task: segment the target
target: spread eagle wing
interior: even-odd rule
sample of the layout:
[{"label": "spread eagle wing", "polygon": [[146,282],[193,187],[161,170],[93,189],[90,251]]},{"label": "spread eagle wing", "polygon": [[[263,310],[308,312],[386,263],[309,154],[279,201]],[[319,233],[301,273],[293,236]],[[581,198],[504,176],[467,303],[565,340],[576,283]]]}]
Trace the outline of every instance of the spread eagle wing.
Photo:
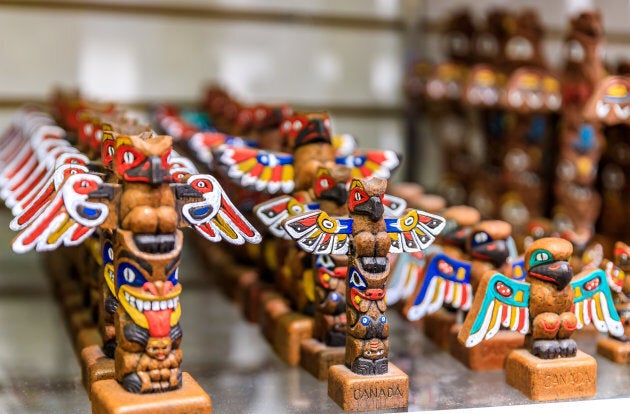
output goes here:
[{"label": "spread eagle wing", "polygon": [[492,338],[499,330],[501,326],[525,334],[529,332],[529,311],[530,285],[525,282],[516,281],[502,274],[490,271],[484,275],[479,285],[471,308],[458,335],[458,341],[467,347],[472,347],[478,344],[483,340]]},{"label": "spread eagle wing", "polygon": [[212,150],[218,148],[219,146],[226,145],[233,147],[250,147],[255,145],[251,142],[240,137],[232,136],[218,132],[198,132],[193,135],[188,142],[188,145],[194,154],[197,160],[203,162],[208,166],[212,167],[214,157],[213,156]]},{"label": "spread eagle wing", "polygon": [[14,231],[19,231],[23,229],[38,217],[56,196],[58,192],[68,176],[76,174],[85,174],[89,173],[88,167],[84,165],[64,164],[55,169],[54,173],[39,186],[37,192],[31,194],[20,204],[13,207],[12,212],[14,216],[9,225],[10,229]]},{"label": "spread eagle wing", "polygon": [[294,188],[294,179],[293,156],[285,153],[266,151],[253,148],[223,145],[215,149],[216,163],[226,171],[228,176],[243,187],[257,191],[273,194],[280,192],[287,194],[292,192]]},{"label": "spread eagle wing", "polygon": [[208,240],[216,242],[222,239],[232,244],[257,243],[261,242],[261,235],[237,209],[228,197],[219,183],[213,176],[206,174],[196,174],[188,176],[186,183],[202,196],[193,198],[189,201],[182,204],[181,212],[186,222]]},{"label": "spread eagle wing", "polygon": [[413,209],[409,209],[404,216],[395,218],[385,217],[386,230],[392,240],[390,249],[390,253],[417,252],[425,249],[434,242],[435,238],[444,228],[446,220],[442,217],[419,210]]},{"label": "spread eagle wing", "polygon": [[401,160],[401,156],[394,151],[388,150],[360,150],[346,156],[336,157],[336,164],[345,166],[351,168],[351,177],[362,178],[377,177],[386,179],[390,178],[393,172],[400,166]]},{"label": "spread eagle wing", "polygon": [[315,203],[303,203],[292,196],[287,195],[277,197],[256,205],[253,209],[254,213],[275,237],[281,238],[289,240],[291,239],[282,225],[282,222],[287,218],[299,215],[308,211],[319,209],[319,205]]},{"label": "spread eagle wing", "polygon": [[415,291],[416,287],[420,280],[424,275],[424,268],[426,264],[426,252],[418,252],[399,255],[394,255],[396,258],[391,271],[388,285],[386,291],[386,299],[388,307],[408,297]]},{"label": "spread eagle wing", "polygon": [[465,311],[469,310],[473,299],[473,294],[470,280],[471,268],[470,262],[455,259],[442,252],[437,252],[427,258],[427,263],[423,270],[422,283],[416,286],[415,294],[411,295],[404,312],[408,320],[415,321],[435,312],[446,303],[457,309]]},{"label": "spread eagle wing", "polygon": [[300,248],[310,253],[317,254],[347,254],[349,245],[349,236],[352,232],[353,218],[339,218],[331,217],[326,213],[320,210],[315,210],[284,220],[282,224],[287,233],[292,239],[296,240]]},{"label": "spread eagle wing", "polygon": [[612,296],[605,272],[602,269],[586,270],[580,274],[571,282],[574,298],[573,312],[577,317],[578,324],[577,326],[579,330],[591,323],[601,332],[609,332],[611,335],[619,337],[624,334],[624,329],[614,305]]},{"label": "spread eagle wing", "polygon": [[45,204],[37,217],[19,232],[12,242],[12,248],[17,253],[24,253],[34,249],[38,251],[46,251],[53,250],[61,245],[72,246],[80,244],[89,237],[107,218],[109,211],[107,204],[90,200],[90,194],[99,189],[103,182],[99,176],[91,174],[80,173],[67,176],[59,189]]},{"label": "spread eagle wing", "polygon": [[402,198],[387,194],[384,194],[382,202],[384,209],[384,216],[395,217],[399,216],[404,213],[407,207],[407,202]]}]

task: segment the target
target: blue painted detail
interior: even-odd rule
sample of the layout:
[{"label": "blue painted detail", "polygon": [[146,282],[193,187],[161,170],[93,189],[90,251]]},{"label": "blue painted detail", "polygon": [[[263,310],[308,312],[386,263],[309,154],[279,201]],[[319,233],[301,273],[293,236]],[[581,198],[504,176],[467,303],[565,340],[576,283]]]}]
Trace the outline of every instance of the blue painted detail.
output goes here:
[{"label": "blue painted detail", "polygon": [[583,154],[591,150],[595,147],[595,131],[592,125],[588,124],[581,124],[579,128],[578,133],[577,139],[573,142],[573,146],[575,150]]},{"label": "blue painted detail", "polygon": [[360,319],[360,323],[364,326],[368,326],[370,323],[370,318],[366,316],[362,316]]},{"label": "blue painted detail", "polygon": [[[423,302],[429,288],[431,280],[435,277],[439,277],[452,282],[464,284],[470,284],[471,263],[454,259],[443,253],[436,253],[427,266],[425,278],[419,294],[414,301],[414,305],[418,305]],[[441,271],[438,266],[441,260],[447,263],[453,268],[453,272],[449,274]],[[456,277],[460,268],[464,268],[464,279],[460,280]]]},{"label": "blue painted detail", "polygon": [[110,241],[106,241],[103,246],[102,251],[102,260],[104,265],[108,264],[113,262],[113,246],[111,242]]},{"label": "blue painted detail", "polygon": [[340,296],[336,292],[332,292],[330,295],[330,297],[331,301],[336,302],[338,302],[340,300]]},{"label": "blue painted detail", "polygon": [[142,287],[146,281],[142,274],[136,267],[129,263],[123,262],[118,266],[117,271],[117,282],[119,287],[125,285],[130,285],[136,287]]}]

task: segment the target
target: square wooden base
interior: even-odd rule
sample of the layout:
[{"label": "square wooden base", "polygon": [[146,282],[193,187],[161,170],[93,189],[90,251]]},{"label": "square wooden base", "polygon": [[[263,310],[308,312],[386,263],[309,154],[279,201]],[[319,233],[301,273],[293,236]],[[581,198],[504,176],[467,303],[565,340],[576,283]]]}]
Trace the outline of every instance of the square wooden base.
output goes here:
[{"label": "square wooden base", "polygon": [[441,349],[448,350],[451,342],[451,332],[452,328],[457,322],[457,317],[456,313],[450,312],[442,308],[432,314],[427,315],[423,318],[424,322],[424,332],[428,339],[429,339]]},{"label": "square wooden base", "polygon": [[328,379],[328,374],[330,366],[335,365],[340,365],[344,364],[345,356],[345,346],[335,347],[331,347],[313,338],[302,340],[300,347],[300,366],[312,375],[319,380],[324,381]]},{"label": "square wooden base", "polygon": [[105,356],[100,345],[92,345],[82,349],[80,354],[81,360],[82,382],[88,394],[91,392],[92,386],[95,382],[114,378],[115,363],[113,358],[109,358]]},{"label": "square wooden base", "polygon": [[247,321],[254,323],[259,323],[261,314],[263,292],[274,291],[271,285],[265,282],[258,280],[246,286],[241,293],[242,298],[241,302],[243,315]]},{"label": "square wooden base", "polygon": [[334,365],[330,367],[328,378],[328,395],[334,401],[345,411],[357,411],[380,410],[408,407],[409,377],[402,371],[390,362],[388,366],[388,373],[380,375],[373,375],[365,376],[356,374],[344,365]]},{"label": "square wooden base", "polygon": [[596,395],[597,363],[595,358],[578,350],[576,356],[572,358],[561,358],[546,360],[538,358],[525,349],[511,351],[506,360],[505,370],[507,383],[520,391],[529,398],[536,401],[545,401],[591,397]]},{"label": "square wooden base", "polygon": [[597,345],[597,353],[614,362],[620,364],[626,364],[630,363],[630,343],[623,342],[607,337],[598,340]]},{"label": "square wooden base", "polygon": [[261,313],[258,319],[263,336],[269,343],[273,344],[278,325],[278,321],[281,316],[291,313],[292,310],[286,298],[274,290],[267,290],[261,293],[260,304],[262,308],[258,311]]},{"label": "square wooden base", "polygon": [[504,369],[505,360],[512,350],[524,348],[525,336],[517,332],[500,330],[494,337],[488,340],[484,340],[474,347],[468,348],[461,344],[457,339],[457,335],[459,331],[459,324],[453,326],[451,333],[450,352],[452,356],[470,369],[476,371],[485,371],[500,370]]},{"label": "square wooden base", "polygon": [[93,414],[184,414],[206,414],[212,412],[211,399],[199,385],[188,373],[184,372],[182,376],[183,382],[182,389],[162,393],[140,394],[135,394],[125,391],[117,381],[112,379],[95,382],[92,386],[91,398]]},{"label": "square wooden base", "polygon": [[297,366],[300,362],[300,345],[303,340],[312,338],[314,322],[313,318],[297,312],[290,312],[292,313],[283,314],[278,318],[273,343],[273,348],[281,359],[290,366]]}]

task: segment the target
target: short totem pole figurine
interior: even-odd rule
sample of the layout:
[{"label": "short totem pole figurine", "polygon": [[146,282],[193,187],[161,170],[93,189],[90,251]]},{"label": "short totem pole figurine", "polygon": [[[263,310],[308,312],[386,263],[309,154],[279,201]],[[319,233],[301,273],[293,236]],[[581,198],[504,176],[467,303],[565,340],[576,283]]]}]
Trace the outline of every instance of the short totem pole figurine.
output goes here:
[{"label": "short totem pole figurine", "polygon": [[96,232],[100,232],[103,263],[102,277],[108,278],[106,285],[113,284],[118,305],[114,317],[116,340],[114,380],[96,381],[91,387],[91,399],[96,410],[110,410],[137,404],[144,405],[148,399],[137,399],[129,395],[174,391],[167,397],[154,397],[160,401],[189,397],[191,390],[198,398],[173,408],[210,410],[210,399],[181,368],[182,352],[180,347],[182,332],[179,322],[181,311],[179,300],[182,290],[178,271],[183,243],[183,234],[178,227],[191,226],[209,241],[225,240],[237,244],[260,242],[260,236],[231,203],[214,177],[175,167],[170,136],[156,136],[149,132],[125,136],[114,131],[103,143],[102,154],[104,167],[111,168],[111,178],[104,180],[101,175],[89,171],[64,176],[62,170],[55,171],[55,191],[40,198],[12,244],[16,253],[32,250],[49,251],[63,245],[79,245]]},{"label": "short totem pole figurine", "polygon": [[334,218],[320,210],[312,211],[284,221],[283,225],[289,235],[294,238],[302,249],[315,254],[348,254],[348,270],[346,282],[346,314],[347,320],[345,365],[334,365],[329,369],[328,384],[328,395],[345,410],[360,410],[404,407],[408,406],[408,377],[389,361],[389,327],[386,315],[385,290],[390,269],[388,254],[420,251],[430,246],[444,226],[444,221],[441,217],[409,208],[402,217],[384,218],[383,198],[388,181],[379,178],[363,179],[352,178],[350,186],[348,204],[349,217]]},{"label": "short totem pole figurine", "polygon": [[[525,335],[525,348],[514,350],[506,357],[506,382],[533,400],[552,400],[595,396],[597,364],[594,358],[578,350],[576,342],[571,337],[576,330],[592,322],[598,330],[618,336],[623,335],[623,327],[615,310],[611,293],[603,269],[587,270],[575,276],[568,260],[573,252],[572,242],[559,238],[543,238],[533,242],[526,250],[524,260],[527,274],[524,282],[516,281],[494,271],[485,272],[471,309],[458,336],[460,343],[468,347],[472,347],[494,336],[502,325]],[[547,381],[549,377],[573,378],[573,381]]]}]

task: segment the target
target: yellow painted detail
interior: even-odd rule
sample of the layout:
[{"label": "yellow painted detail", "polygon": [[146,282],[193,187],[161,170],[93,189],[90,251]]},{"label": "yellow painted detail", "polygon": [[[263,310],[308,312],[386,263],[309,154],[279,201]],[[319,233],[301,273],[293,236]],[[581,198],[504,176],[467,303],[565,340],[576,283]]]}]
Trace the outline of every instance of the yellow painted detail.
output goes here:
[{"label": "yellow painted detail", "polygon": [[48,244],[53,244],[58,241],[58,240],[71,226],[75,224],[75,223],[70,221],[68,216],[66,216],[63,223],[56,231],[51,233],[48,238],[47,241]]}]

